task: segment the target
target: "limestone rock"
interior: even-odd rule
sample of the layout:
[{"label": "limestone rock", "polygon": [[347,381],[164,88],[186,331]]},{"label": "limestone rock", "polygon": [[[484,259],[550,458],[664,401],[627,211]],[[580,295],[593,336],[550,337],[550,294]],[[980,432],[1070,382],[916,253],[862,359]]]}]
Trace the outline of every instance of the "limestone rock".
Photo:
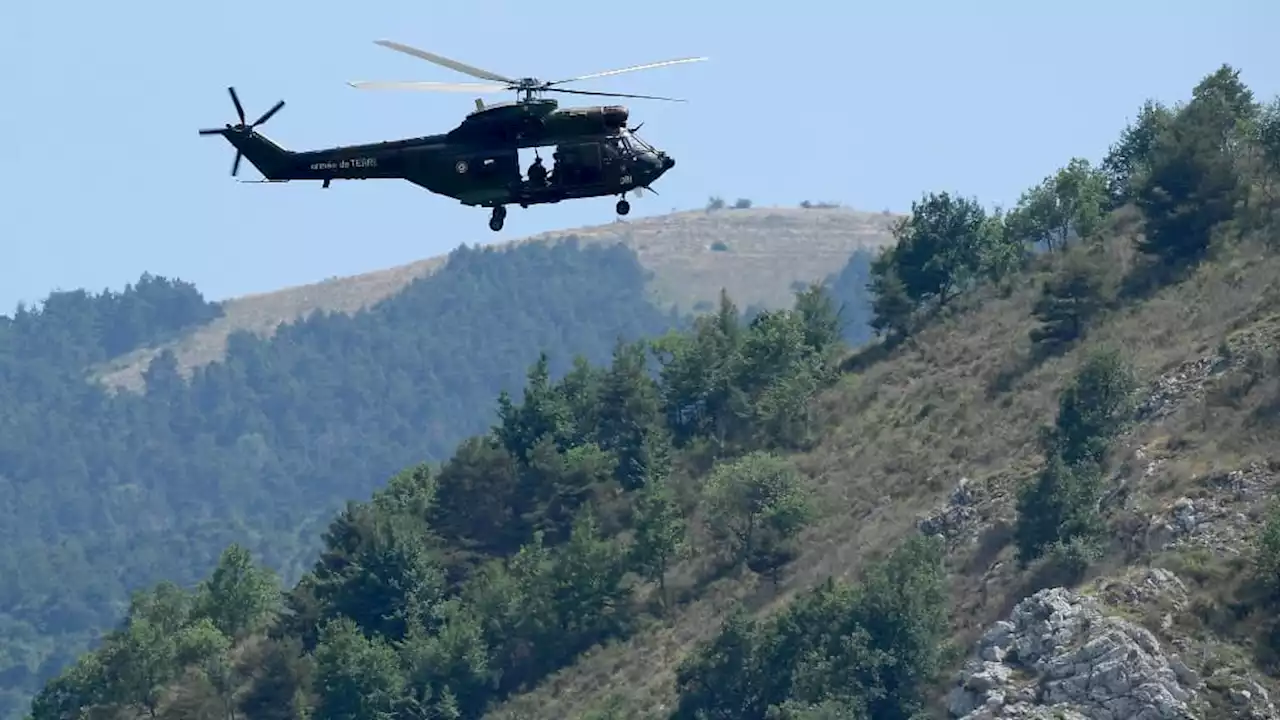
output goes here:
[{"label": "limestone rock", "polygon": [[974,536],[979,513],[976,506],[979,498],[974,484],[966,477],[962,477],[954,489],[947,503],[943,506],[917,522],[918,529],[925,535],[942,535],[950,545]]},{"label": "limestone rock", "polygon": [[[1138,625],[1103,613],[1102,606],[1095,600],[1063,588],[1053,588],[1039,592],[1017,604],[1008,620],[997,622],[984,634],[947,700],[951,717],[966,720],[1002,720],[1016,718],[1071,718],[1094,720],[1191,720],[1188,702],[1194,695],[1194,674],[1179,661],[1166,657],[1154,635]],[[1157,574],[1152,583],[1167,583],[1169,579]]]}]

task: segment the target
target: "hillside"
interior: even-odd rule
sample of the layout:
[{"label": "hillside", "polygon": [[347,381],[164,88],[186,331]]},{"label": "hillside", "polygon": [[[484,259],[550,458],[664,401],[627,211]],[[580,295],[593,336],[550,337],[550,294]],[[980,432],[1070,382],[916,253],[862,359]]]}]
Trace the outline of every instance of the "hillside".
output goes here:
[{"label": "hillside", "polygon": [[[1274,506],[1280,437],[1280,99],[1263,108],[1226,66],[1205,77],[1184,105],[1149,103],[1098,164],[1075,158],[1034,188],[1007,214],[989,214],[973,198],[925,192],[888,250],[862,271],[856,256],[831,283],[796,294],[790,309],[744,316],[728,294],[707,314],[647,342],[614,345],[610,355],[554,379],[546,358],[529,366],[522,395],[500,394],[496,423],[471,435],[442,465],[406,463],[366,502],[348,504],[329,524],[318,560],[287,590],[240,545],[231,545],[197,587],[161,583],[135,597],[124,624],[39,693],[32,720],[90,716],[105,718],[626,718],[785,720],[962,718],[1277,718],[1280,508]],[[883,339],[851,352],[841,346],[834,291],[868,275],[873,325]]]},{"label": "hillside", "polygon": [[[820,280],[839,270],[857,248],[874,250],[890,241],[889,228],[896,215],[827,207],[791,208],[769,207],[688,211],[533,236],[513,243],[555,242],[572,236],[589,245],[622,244],[635,251],[642,265],[654,273],[648,288],[660,305],[676,305],[684,312],[713,306],[722,287],[743,306],[784,307],[790,302],[793,283]],[[161,347],[140,349],[104,365],[96,372],[108,386],[138,390],[148,362],[164,348],[173,351],[183,372],[223,357],[228,336],[238,330],[269,335],[277,325],[317,311],[350,313],[372,305],[402,290],[408,283],[442,268],[444,257],[435,257],[391,269],[224,301],[223,317]]]},{"label": "hillside", "polygon": [[[609,358],[618,340],[637,340],[687,326],[689,317],[655,304],[654,276],[631,247],[598,234],[592,241],[566,235],[482,250],[463,246],[435,262],[433,271],[412,278],[413,267],[332,283],[328,290],[297,289],[275,296],[210,303],[189,283],[146,275],[120,293],[59,292],[0,321],[0,492],[11,499],[0,516],[0,669],[0,718],[13,718],[32,693],[121,618],[132,592],[166,577],[186,587],[208,573],[227,543],[240,542],[289,582],[296,580],[315,557],[327,519],[348,500],[364,498],[405,464],[444,461],[462,439],[488,428],[498,416],[500,392],[518,390],[531,363],[545,352],[549,376],[560,377],[575,367],[575,357],[598,364]],[[858,248],[856,212],[817,210],[796,225],[813,228],[844,222],[845,235],[811,233],[814,244],[844,243],[855,249],[833,264],[829,287],[844,307],[844,335],[854,341],[868,336],[865,285],[871,254]],[[86,369],[134,363],[138,392],[112,393],[86,379]],[[750,229],[748,210],[732,210],[738,220],[687,220],[686,225],[744,229],[741,242],[731,233],[716,236],[726,245],[760,249]],[[206,347],[211,336],[223,345],[207,362],[182,365],[178,353]],[[776,284],[803,274],[778,273]],[[312,311],[281,324],[280,317]]]}]

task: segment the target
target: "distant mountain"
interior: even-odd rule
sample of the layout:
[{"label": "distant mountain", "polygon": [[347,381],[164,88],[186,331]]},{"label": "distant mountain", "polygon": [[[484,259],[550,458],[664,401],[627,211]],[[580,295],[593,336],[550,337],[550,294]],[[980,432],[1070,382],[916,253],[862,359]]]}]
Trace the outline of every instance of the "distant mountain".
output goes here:
[{"label": "distant mountain", "polygon": [[[882,212],[871,213],[824,205],[798,208],[760,207],[688,211],[532,236],[510,244],[552,241],[574,237],[590,245],[621,243],[635,251],[642,265],[654,273],[646,288],[659,305],[676,304],[682,313],[712,308],[722,287],[743,307],[789,307],[794,284],[820,280],[841,270],[856,249],[875,250],[891,242],[890,227],[897,216]],[[188,335],[155,348],[144,348],[97,368],[97,373],[107,385],[137,389],[147,363],[162,349],[172,349],[183,372],[222,357],[229,334],[241,330],[262,334],[315,310],[351,313],[391,296],[416,278],[431,274],[443,266],[445,258],[435,257],[394,268],[224,301],[225,316]]]}]

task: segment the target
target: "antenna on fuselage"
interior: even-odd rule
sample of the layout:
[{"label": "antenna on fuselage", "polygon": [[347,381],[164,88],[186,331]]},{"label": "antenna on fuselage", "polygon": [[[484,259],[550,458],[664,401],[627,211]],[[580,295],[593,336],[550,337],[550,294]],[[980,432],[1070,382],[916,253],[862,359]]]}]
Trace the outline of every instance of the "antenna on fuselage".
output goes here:
[{"label": "antenna on fuselage", "polygon": [[481,98],[475,98],[475,104],[477,112],[482,111],[486,108]]}]

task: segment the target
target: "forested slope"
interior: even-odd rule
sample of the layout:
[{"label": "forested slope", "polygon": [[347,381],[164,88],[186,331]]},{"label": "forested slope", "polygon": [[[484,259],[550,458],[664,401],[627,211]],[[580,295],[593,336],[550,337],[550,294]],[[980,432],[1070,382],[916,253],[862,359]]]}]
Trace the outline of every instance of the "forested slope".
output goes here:
[{"label": "forested slope", "polygon": [[[238,547],[228,548],[209,580],[190,592],[165,584],[137,596],[126,624],[39,695],[33,718],[101,717],[392,718],[730,718],[794,720],[907,718],[942,707],[952,674],[981,630],[1041,586],[1076,586],[1111,616],[1090,616],[1108,635],[1075,654],[1054,655],[1085,694],[1002,651],[1022,625],[998,626],[985,645],[991,672],[949,697],[954,716],[985,705],[998,716],[1024,717],[1039,703],[1057,712],[1156,711],[1208,718],[1266,714],[1267,673],[1276,668],[1276,567],[1280,567],[1280,516],[1268,507],[1278,483],[1280,271],[1280,102],[1260,108],[1231,68],[1223,67],[1196,86],[1191,102],[1172,107],[1150,102],[1098,165],[1075,159],[1027,193],[1010,213],[990,215],[975,201],[949,193],[926,193],[870,270],[875,324],[886,341],[840,360],[833,306],[820,288],[800,293],[793,309],[744,319],[728,299],[692,327],[644,346],[618,345],[608,363],[579,367],[558,382],[535,362],[520,397],[500,397],[496,426],[464,442],[441,468],[409,464],[369,501],[350,505],[330,523],[322,555],[301,582],[285,592]],[[1134,683],[1175,647],[1185,653],[1142,693],[1120,687],[1121,674],[1090,676],[1092,654],[1104,640],[1131,664]],[[1161,566],[1177,600],[1120,570]],[[1082,629],[1063,625],[1063,634],[1026,639],[1027,655],[1053,654],[1046,642]],[[1054,595],[1060,624],[1081,599],[1065,592]],[[657,379],[644,372],[646,353],[658,361]]]},{"label": "forested slope", "polygon": [[[282,326],[269,337],[242,332],[229,336],[226,358],[182,376],[172,353],[161,353],[150,362],[141,393],[111,393],[92,380],[91,368],[141,347],[161,345],[189,330],[220,319],[223,306],[205,302],[190,284],[147,276],[120,294],[54,293],[37,309],[22,308],[0,328],[0,491],[6,496],[0,527],[0,717],[16,717],[31,693],[121,617],[131,591],[167,578],[187,587],[206,574],[228,543],[239,542],[290,581],[312,563],[326,522],[348,499],[364,499],[394,471],[412,463],[445,460],[461,439],[487,428],[496,418],[495,396],[521,386],[527,365],[545,351],[552,377],[570,370],[575,356],[598,362],[609,357],[617,339],[651,338],[689,321],[650,303],[649,274],[625,246],[571,241],[482,250],[464,246],[451,254],[442,268],[362,312],[320,312]],[[865,335],[865,297],[850,293],[848,332]],[[867,272],[869,255],[851,257],[849,273]]]}]

